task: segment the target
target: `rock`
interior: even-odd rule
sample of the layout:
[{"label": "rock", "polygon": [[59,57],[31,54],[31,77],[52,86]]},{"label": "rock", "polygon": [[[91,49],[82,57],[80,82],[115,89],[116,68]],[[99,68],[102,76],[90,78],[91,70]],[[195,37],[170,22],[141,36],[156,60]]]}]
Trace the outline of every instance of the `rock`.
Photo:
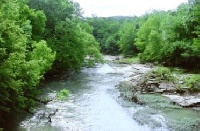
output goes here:
[{"label": "rock", "polygon": [[154,92],[154,88],[148,87],[147,87],[145,91],[145,92],[152,93]]},{"label": "rock", "polygon": [[185,83],[181,80],[180,79],[179,84],[183,84]]},{"label": "rock", "polygon": [[129,81],[122,81],[122,83],[121,81],[118,87],[118,88],[121,94],[122,93],[125,92],[123,93],[128,92],[129,92],[134,90],[133,85],[133,83]]},{"label": "rock", "polygon": [[150,78],[152,79],[149,79],[149,81],[158,81],[154,78]]},{"label": "rock", "polygon": [[140,81],[142,76],[140,75],[135,75],[133,78],[132,76],[133,80],[134,80],[138,82]]},{"label": "rock", "polygon": [[127,72],[124,76],[124,78],[132,77],[136,75],[135,74],[134,72]]},{"label": "rock", "polygon": [[[200,107],[200,92],[198,95],[194,96],[186,97],[188,96],[180,96],[180,94],[177,94],[177,91],[176,86],[180,86],[181,84],[181,88],[185,91],[181,92],[179,90],[179,93],[190,95],[191,95],[191,92],[189,92],[188,87],[187,88],[185,84],[184,86],[183,76],[179,75],[174,76],[179,79],[174,83],[170,82],[163,78],[154,74],[150,75],[146,73],[153,69],[149,67],[144,67],[144,65],[138,64],[134,64],[132,65],[131,66],[131,72],[130,70],[125,73],[124,80],[121,81],[119,88],[121,96],[122,96],[127,99],[134,102],[139,103],[139,99],[137,97],[136,92],[139,92],[143,94],[148,93],[148,94],[153,93],[159,93],[164,94],[162,93],[174,94],[172,95],[163,95],[169,98],[172,102],[177,104],[183,107]],[[195,88],[200,89],[200,83],[195,84]]]},{"label": "rock", "polygon": [[146,104],[144,102],[139,99],[137,95],[133,95],[131,99],[131,101],[135,102],[136,103],[141,105]]},{"label": "rock", "polygon": [[175,85],[172,83],[162,82],[161,84],[160,82],[159,89],[164,89],[168,91],[175,91],[176,89],[175,90]]},{"label": "rock", "polygon": [[199,90],[200,90],[200,82],[199,82],[195,84],[194,87],[195,88]]},{"label": "rock", "polygon": [[158,81],[152,81],[150,80],[146,82],[148,83],[146,84],[151,85],[152,84],[159,85],[160,82]]},{"label": "rock", "polygon": [[198,93],[196,97],[199,98],[200,98],[200,93]]},{"label": "rock", "polygon": [[132,64],[132,67],[133,71],[139,74],[144,74],[151,70],[151,68],[149,67],[145,67],[144,65],[140,64]]},{"label": "rock", "polygon": [[132,81],[132,77],[128,77],[124,78],[121,82],[128,82]]},{"label": "rock", "polygon": [[164,93],[165,90],[161,89],[157,89],[153,92],[158,93]]},{"label": "rock", "polygon": [[185,96],[171,95],[162,95],[168,97],[171,101],[183,107],[199,107],[200,105],[200,98],[196,98],[195,96]]},{"label": "rock", "polygon": [[116,58],[114,59],[116,60],[120,60],[120,58],[118,57]]},{"label": "rock", "polygon": [[131,99],[133,102],[137,103],[139,100],[137,96],[138,95],[133,95]]}]

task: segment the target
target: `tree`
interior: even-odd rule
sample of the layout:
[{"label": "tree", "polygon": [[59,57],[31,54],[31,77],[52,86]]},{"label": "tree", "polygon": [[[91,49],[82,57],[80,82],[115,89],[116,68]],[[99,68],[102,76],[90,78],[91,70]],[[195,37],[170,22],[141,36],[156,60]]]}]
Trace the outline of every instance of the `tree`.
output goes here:
[{"label": "tree", "polygon": [[107,54],[111,54],[115,55],[120,53],[118,42],[120,38],[119,36],[119,32],[123,26],[123,23],[127,20],[132,19],[134,18],[128,17],[110,17],[106,18],[102,17],[94,17],[92,18],[87,18],[87,20],[88,24],[92,26],[94,29],[93,34],[97,41],[98,42],[100,43],[101,51],[102,52]]},{"label": "tree", "polygon": [[136,28],[138,28],[137,25],[137,19],[134,19],[136,20],[126,22],[121,30],[120,29],[119,38],[118,44],[120,48],[120,49],[125,56],[132,56],[137,54],[138,53],[138,49],[136,48],[135,43],[136,34],[138,29]]},{"label": "tree", "polygon": [[137,33],[136,44],[137,48],[142,52],[140,55],[141,60],[144,61],[158,61],[160,58],[160,49],[162,40],[161,39],[161,35],[159,35],[163,32],[160,30],[160,26],[161,20],[164,16],[165,15],[161,12],[162,13],[156,13],[151,16],[141,27],[138,31]]},{"label": "tree", "polygon": [[31,97],[34,97],[37,92],[36,87],[39,83],[46,71],[50,69],[55,57],[55,53],[52,53],[52,51],[47,45],[45,41],[41,41],[37,42],[32,39],[32,29],[35,28],[31,24],[31,19],[35,19],[30,15],[30,11],[33,15],[38,13],[30,9],[23,0],[21,1],[9,0],[7,1],[3,1],[0,5],[0,92],[1,90],[0,99],[0,117],[4,117],[5,113],[13,110],[28,109],[32,106],[33,101]]},{"label": "tree", "polygon": [[83,22],[80,26],[82,37],[81,37],[83,41],[84,45],[83,43],[84,49],[84,54],[87,59],[84,62],[85,66],[94,66],[94,64],[98,62],[102,62],[102,56],[100,52],[100,48],[99,44],[96,40],[92,34],[93,30],[93,29],[87,22]]},{"label": "tree", "polygon": [[[43,37],[47,42],[47,43],[51,48],[52,50],[56,52],[56,58],[53,65],[53,69],[49,72],[49,74],[62,73],[68,70],[75,69],[80,69],[84,62],[85,56],[86,58],[87,51],[86,49],[91,47],[87,47],[86,45],[88,45],[84,39],[86,39],[89,37],[87,35],[83,35],[83,33],[85,33],[80,25],[81,21],[81,10],[79,5],[78,4],[68,0],[30,0],[29,3],[30,7],[37,10],[42,10],[45,14],[47,19],[45,32],[43,33]],[[98,55],[99,52],[99,48],[95,50]],[[96,45],[95,41],[93,44]],[[92,47],[92,44],[89,45]]]}]

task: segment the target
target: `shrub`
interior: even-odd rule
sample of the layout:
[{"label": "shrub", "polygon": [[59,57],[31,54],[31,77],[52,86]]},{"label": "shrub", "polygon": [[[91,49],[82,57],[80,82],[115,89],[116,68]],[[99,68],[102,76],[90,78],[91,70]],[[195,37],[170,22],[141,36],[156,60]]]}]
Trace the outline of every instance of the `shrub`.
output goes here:
[{"label": "shrub", "polygon": [[200,82],[200,75],[194,74],[192,75],[191,75],[187,77],[184,78],[184,82],[189,89],[191,90],[195,90],[200,91],[200,87],[199,89],[198,85]]},{"label": "shrub", "polygon": [[69,95],[70,94],[69,90],[65,89],[64,89],[57,93],[57,96],[56,96],[58,100],[62,100],[62,101],[66,99]]},{"label": "shrub", "polygon": [[148,77],[155,77],[160,79],[161,80],[174,81],[175,79],[175,78],[172,73],[172,72],[169,68],[163,67],[158,67],[156,68],[150,72],[148,73]]}]

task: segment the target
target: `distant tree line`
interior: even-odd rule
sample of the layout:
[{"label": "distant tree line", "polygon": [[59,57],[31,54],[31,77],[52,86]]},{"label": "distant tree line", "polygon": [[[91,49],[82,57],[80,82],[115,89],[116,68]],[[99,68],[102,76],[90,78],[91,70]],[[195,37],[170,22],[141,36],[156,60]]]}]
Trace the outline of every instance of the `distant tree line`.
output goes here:
[{"label": "distant tree line", "polygon": [[106,53],[113,54],[122,53],[126,56],[131,56],[138,55],[142,63],[143,62],[153,62],[169,66],[173,66],[185,68],[200,68],[200,2],[197,0],[189,0],[188,3],[182,4],[174,11],[154,11],[150,13],[144,15],[140,17],[121,17],[103,18],[99,17],[88,18],[88,23],[95,28],[93,34],[101,46],[101,52]]}]

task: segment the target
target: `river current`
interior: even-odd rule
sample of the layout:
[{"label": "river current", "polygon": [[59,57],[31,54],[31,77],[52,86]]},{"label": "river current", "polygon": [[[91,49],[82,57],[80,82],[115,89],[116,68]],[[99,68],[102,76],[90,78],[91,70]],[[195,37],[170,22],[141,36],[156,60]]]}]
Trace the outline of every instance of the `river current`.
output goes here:
[{"label": "river current", "polygon": [[[41,99],[47,98],[54,99],[54,100],[45,105],[42,104],[37,106],[33,111],[35,113],[32,115],[28,114],[22,115],[20,119],[18,119],[16,127],[8,130],[29,131],[140,131],[144,131],[152,130],[147,126],[138,124],[135,120],[132,119],[132,113],[135,109],[128,104],[121,104],[121,103],[118,97],[119,96],[119,92],[116,87],[123,78],[124,73],[131,70],[131,66],[116,65],[110,64],[100,64],[94,68],[84,68],[78,73],[71,75],[63,76],[63,78],[58,80],[49,81],[42,84],[40,86],[42,94],[40,95]],[[69,98],[63,101],[56,100],[56,93],[63,89],[67,89],[71,92]],[[48,116],[52,114],[50,119]]]}]

